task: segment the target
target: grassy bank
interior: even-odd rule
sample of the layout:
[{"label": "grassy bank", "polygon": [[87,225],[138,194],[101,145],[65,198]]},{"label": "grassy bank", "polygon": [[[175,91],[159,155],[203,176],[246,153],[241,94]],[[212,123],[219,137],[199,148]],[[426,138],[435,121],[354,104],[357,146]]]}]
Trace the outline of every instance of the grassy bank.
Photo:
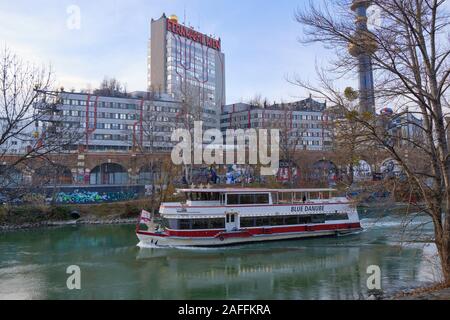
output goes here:
[{"label": "grassy bank", "polygon": [[124,220],[137,219],[142,209],[147,209],[148,202],[144,200],[131,201],[116,203],[108,203],[92,205],[57,205],[53,206],[47,205],[6,206],[0,206],[0,227],[10,227],[33,226],[48,222],[65,222],[74,220],[72,214],[79,213],[81,222],[86,221],[96,222],[118,220]]}]

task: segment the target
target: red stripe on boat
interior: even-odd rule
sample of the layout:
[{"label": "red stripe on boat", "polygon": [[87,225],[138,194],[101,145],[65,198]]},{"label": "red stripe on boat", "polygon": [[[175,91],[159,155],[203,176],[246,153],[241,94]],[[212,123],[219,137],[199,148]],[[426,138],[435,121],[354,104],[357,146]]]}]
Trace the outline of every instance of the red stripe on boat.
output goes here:
[{"label": "red stripe on boat", "polygon": [[138,234],[159,237],[197,238],[213,238],[230,235],[229,237],[248,237],[260,235],[296,233],[309,232],[334,231],[343,230],[341,231],[350,230],[361,229],[361,223],[348,223],[346,224],[302,226],[276,227],[265,227],[248,229],[244,228],[237,232],[231,232],[227,233],[226,230],[206,230],[202,231],[192,230],[185,230],[181,231],[175,230],[168,230],[163,234],[158,234],[141,231],[138,231]]}]

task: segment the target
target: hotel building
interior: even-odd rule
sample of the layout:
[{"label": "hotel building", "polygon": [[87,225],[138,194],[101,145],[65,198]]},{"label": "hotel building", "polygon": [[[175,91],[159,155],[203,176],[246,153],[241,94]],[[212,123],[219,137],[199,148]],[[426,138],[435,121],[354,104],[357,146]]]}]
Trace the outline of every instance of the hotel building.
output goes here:
[{"label": "hotel building", "polygon": [[225,57],[222,51],[221,40],[204,34],[181,24],[176,16],[167,17],[163,15],[160,19],[151,21],[151,36],[148,51],[148,91],[166,93],[181,102],[191,100],[193,95],[202,109],[202,119],[205,123],[205,129],[212,128],[219,128],[220,115],[221,107],[226,104],[225,95]]}]

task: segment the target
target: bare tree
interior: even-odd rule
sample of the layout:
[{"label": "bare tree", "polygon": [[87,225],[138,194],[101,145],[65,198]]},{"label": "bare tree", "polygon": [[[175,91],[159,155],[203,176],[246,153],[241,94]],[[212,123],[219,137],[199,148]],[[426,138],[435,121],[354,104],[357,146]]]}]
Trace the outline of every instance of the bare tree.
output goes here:
[{"label": "bare tree", "polygon": [[261,94],[254,94],[256,95],[247,102],[249,105],[254,106],[262,108],[266,108],[269,104],[269,103],[267,98],[263,98]]},{"label": "bare tree", "polygon": [[0,136],[0,147],[2,147],[0,157],[2,158],[9,153],[9,148],[4,146],[13,139],[17,139],[19,141],[30,142],[30,147],[25,157],[21,157],[15,161],[15,165],[23,161],[30,156],[35,155],[40,151],[39,144],[33,145],[33,131],[39,118],[39,111],[35,109],[35,105],[43,95],[38,91],[48,89],[51,84],[51,72],[36,67],[22,61],[7,48],[4,48],[0,60],[0,123],[1,127]]},{"label": "bare tree", "polygon": [[[450,20],[445,8],[447,1],[443,0],[374,0],[370,3],[378,8],[382,18],[371,31],[355,33],[355,15],[350,11],[351,1],[345,0],[330,0],[320,6],[311,1],[308,7],[297,12],[297,19],[305,28],[305,43],[322,42],[329,48],[335,48],[336,58],[332,63],[330,71],[339,76],[347,75],[355,71],[357,65],[354,58],[347,52],[349,45],[353,53],[366,54],[371,57],[376,76],[375,92],[379,102],[394,104],[398,109],[403,110],[407,108],[421,117],[422,121],[408,124],[416,127],[422,133],[423,139],[421,144],[415,139],[403,135],[395,136],[380,117],[365,113],[353,113],[352,120],[362,125],[365,131],[364,137],[386,152],[403,167],[408,182],[412,189],[417,190],[424,202],[422,209],[430,216],[435,228],[435,241],[442,265],[443,276],[446,282],[450,284],[450,162],[449,143],[447,137],[447,126],[445,118],[448,111],[448,90],[450,86],[450,48],[448,34],[450,30]],[[321,76],[321,86],[312,86],[302,80],[297,83],[342,106],[348,107],[349,103],[341,93],[332,86],[325,76]],[[419,164],[415,161],[411,161],[411,151],[423,157],[425,162]],[[399,144],[393,143],[394,138],[404,142]]]},{"label": "bare tree", "polygon": [[103,96],[124,97],[128,96],[127,92],[127,88],[126,84],[122,84],[120,81],[115,78],[111,78],[105,77],[103,81],[101,83],[99,88],[94,90],[92,94]]},{"label": "bare tree", "polygon": [[20,173],[29,168],[31,172],[35,163],[34,159],[47,159],[52,163],[51,154],[65,152],[72,141],[77,138],[77,134],[70,128],[61,127],[62,119],[58,114],[57,107],[61,99],[58,94],[50,95],[48,93],[52,85],[52,71],[42,67],[37,67],[29,63],[24,62],[6,47],[0,55],[0,162],[4,163],[0,171],[0,186],[2,193],[9,188],[16,188],[14,192],[16,195],[21,182]]},{"label": "bare tree", "polygon": [[367,150],[371,146],[366,141],[364,133],[364,127],[352,118],[357,112],[357,106],[354,102],[357,97],[354,93],[344,92],[344,94],[349,100],[346,106],[338,105],[332,107],[327,110],[327,115],[330,120],[328,124],[331,135],[332,143],[332,149],[334,156],[334,162],[342,168],[340,174],[347,178],[341,181],[349,187],[354,183],[355,177],[355,171]]},{"label": "bare tree", "polygon": [[[180,87],[179,98],[181,100],[180,111],[177,115],[176,123],[178,124],[180,128],[184,129],[190,132],[192,137],[194,136],[195,122],[199,122],[204,120],[204,113],[206,106],[206,99],[204,91],[200,85],[196,85],[186,79],[182,79]],[[193,178],[194,164],[184,164],[184,176],[187,183],[189,184],[193,183]],[[192,143],[192,152],[194,151],[195,145]]]},{"label": "bare tree", "polygon": [[[302,159],[297,154],[304,149],[304,134],[308,130],[303,127],[294,127],[294,117],[295,105],[283,103],[272,107],[272,111],[275,109],[280,112],[276,114],[276,119],[264,119],[266,115],[263,111],[263,129],[275,129],[279,130],[280,136],[279,146],[281,159],[286,162],[290,170],[301,167]],[[289,185],[294,186],[295,175],[290,174]]]}]

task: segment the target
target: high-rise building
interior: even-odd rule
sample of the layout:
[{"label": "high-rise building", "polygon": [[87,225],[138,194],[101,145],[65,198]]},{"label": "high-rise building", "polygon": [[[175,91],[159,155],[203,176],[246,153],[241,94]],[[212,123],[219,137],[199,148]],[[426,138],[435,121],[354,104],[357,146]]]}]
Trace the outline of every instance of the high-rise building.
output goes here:
[{"label": "high-rise building", "polygon": [[219,128],[220,114],[221,108],[225,103],[225,57],[222,51],[221,39],[206,35],[180,23],[176,16],[167,17],[163,15],[160,19],[151,21],[151,36],[149,44],[148,65],[148,87],[149,91],[166,93],[181,101],[188,100],[194,96],[203,110],[205,128]]}]

